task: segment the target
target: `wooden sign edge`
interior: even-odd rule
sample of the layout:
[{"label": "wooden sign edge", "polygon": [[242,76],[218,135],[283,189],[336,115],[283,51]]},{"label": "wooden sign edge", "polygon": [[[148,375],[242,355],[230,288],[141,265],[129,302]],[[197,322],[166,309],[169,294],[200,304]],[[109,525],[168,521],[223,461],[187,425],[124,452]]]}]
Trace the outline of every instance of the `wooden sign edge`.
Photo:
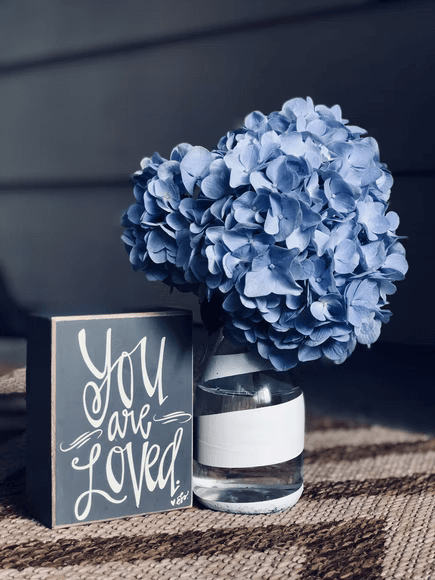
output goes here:
[{"label": "wooden sign edge", "polygon": [[97,314],[94,315],[90,314],[86,315],[58,316],[50,316],[49,319],[56,322],[80,320],[114,319],[125,318],[157,317],[162,316],[188,316],[192,317],[192,312],[187,310],[167,310],[163,311],[155,311],[131,313]]},{"label": "wooden sign edge", "polygon": [[51,410],[51,378],[52,374],[51,319],[32,316],[30,322],[27,349],[26,380],[26,418],[27,424],[26,463],[26,507],[32,516],[47,527],[53,527],[51,504],[52,494],[51,463],[52,459],[51,446],[52,435]]},{"label": "wooden sign edge", "polygon": [[102,519],[88,520],[81,522],[76,522],[61,524],[55,524],[50,526],[50,529],[63,529],[72,527],[88,525],[89,524],[109,522],[116,520],[121,520],[129,518],[144,517],[149,515],[170,512],[193,508],[193,504],[192,497],[193,495],[191,491],[191,498],[190,503],[185,505],[176,507],[172,507],[169,509],[151,511],[120,516],[116,516],[108,518]]},{"label": "wooden sign edge", "polygon": [[51,516],[52,528],[56,526],[56,434],[56,420],[57,416],[56,411],[56,333],[56,319],[51,318],[51,395],[50,399],[51,403],[51,482]]}]

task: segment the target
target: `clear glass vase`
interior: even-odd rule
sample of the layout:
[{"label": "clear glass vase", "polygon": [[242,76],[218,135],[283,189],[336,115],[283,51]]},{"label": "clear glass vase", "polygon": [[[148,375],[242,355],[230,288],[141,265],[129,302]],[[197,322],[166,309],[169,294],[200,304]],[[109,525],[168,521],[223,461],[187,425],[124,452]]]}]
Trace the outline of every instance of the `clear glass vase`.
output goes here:
[{"label": "clear glass vase", "polygon": [[193,491],[198,500],[204,505],[215,510],[247,514],[276,512],[290,508],[297,502],[303,491],[304,402],[302,390],[294,384],[289,373],[277,373],[269,369],[266,361],[247,352],[230,352],[226,341],[218,339],[219,349],[213,349],[202,366],[201,375],[195,390],[194,405],[194,440]]}]

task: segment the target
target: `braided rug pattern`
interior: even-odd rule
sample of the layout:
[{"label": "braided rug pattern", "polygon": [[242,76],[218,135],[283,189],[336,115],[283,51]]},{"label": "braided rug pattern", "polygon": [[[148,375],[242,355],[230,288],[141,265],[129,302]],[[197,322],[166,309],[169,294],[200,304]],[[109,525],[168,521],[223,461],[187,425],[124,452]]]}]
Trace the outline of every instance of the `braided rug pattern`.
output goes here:
[{"label": "braided rug pattern", "polygon": [[[297,505],[287,512],[255,516],[235,515],[210,511],[197,506],[184,510],[51,530],[33,520],[25,510],[24,481],[25,432],[13,432],[0,443],[0,579],[83,579],[102,580],[123,578],[148,580],[195,578],[203,579],[230,578],[273,580],[283,579],[368,580],[380,579],[431,580],[435,578],[435,438],[382,427],[364,426],[344,421],[312,419],[308,423],[305,460],[305,491]],[[25,372],[18,370],[0,378],[0,393],[6,397],[25,391]]]}]

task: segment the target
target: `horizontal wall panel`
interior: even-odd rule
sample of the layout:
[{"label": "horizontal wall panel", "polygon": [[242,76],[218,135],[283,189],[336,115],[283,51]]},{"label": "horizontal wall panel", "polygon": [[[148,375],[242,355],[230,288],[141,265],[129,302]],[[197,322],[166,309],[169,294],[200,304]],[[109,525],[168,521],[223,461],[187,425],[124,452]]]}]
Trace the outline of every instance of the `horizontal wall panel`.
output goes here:
[{"label": "horizontal wall panel", "polygon": [[212,28],[231,26],[278,17],[298,16],[340,7],[344,9],[366,3],[368,0],[306,0],[302,3],[288,0],[220,0],[216,2],[205,2],[201,0],[161,0],[155,1],[133,0],[94,2],[86,0],[19,0],[2,0],[1,10],[0,65],[4,65],[49,58],[59,54],[80,53],[104,47],[122,46],[137,42],[186,34]]},{"label": "horizontal wall panel", "polygon": [[75,310],[90,308],[105,311],[132,309],[145,310],[156,306],[184,308],[195,311],[199,309],[197,298],[192,295],[173,291],[163,284],[148,282],[143,273],[133,271],[121,237],[123,231],[120,222],[124,212],[134,200],[131,189],[104,193],[88,190],[76,191],[67,196],[63,192],[2,194],[0,218],[0,267],[13,296],[21,303],[33,310],[42,311],[59,308]]},{"label": "horizontal wall panel", "polygon": [[[39,310],[57,306],[79,308],[84,305],[110,309],[142,309],[156,306],[171,306],[191,309],[199,321],[197,298],[191,294],[171,293],[164,284],[148,282],[142,273],[133,271],[121,240],[120,216],[134,200],[131,189],[116,191],[77,190],[67,195],[63,192],[1,194],[0,231],[0,267],[14,295],[23,303]],[[408,236],[403,242],[407,250],[410,269],[405,280],[397,283],[398,291],[391,298],[392,319],[382,330],[381,338],[388,341],[414,344],[435,344],[435,311],[430,305],[435,277],[433,254],[435,235],[431,218],[435,209],[434,196],[435,178],[397,178],[392,191],[391,208],[399,213],[402,222],[397,233]]]},{"label": "horizontal wall panel", "polygon": [[268,112],[278,109],[287,98],[310,95],[318,103],[341,105],[345,117],[368,130],[380,143],[382,160],[394,170],[432,169],[435,119],[430,113],[435,91],[433,76],[435,65],[433,34],[435,19],[431,1],[377,9],[361,18],[354,15],[316,23],[306,23],[297,27],[283,26],[221,38],[203,39],[183,45],[163,48],[91,62],[46,69],[0,79],[0,182],[77,178],[109,178],[128,175],[138,168],[140,159],[158,150],[166,157],[174,145],[183,141],[213,147],[221,135],[241,121],[253,108]]}]

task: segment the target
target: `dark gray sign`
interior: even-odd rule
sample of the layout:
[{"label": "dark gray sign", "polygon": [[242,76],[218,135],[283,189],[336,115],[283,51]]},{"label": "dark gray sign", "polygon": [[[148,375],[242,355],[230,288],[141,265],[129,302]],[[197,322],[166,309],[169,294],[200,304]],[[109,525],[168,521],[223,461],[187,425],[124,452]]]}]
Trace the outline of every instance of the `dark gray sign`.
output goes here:
[{"label": "dark gray sign", "polygon": [[56,317],[36,320],[29,340],[28,367],[28,507],[45,524],[53,527],[188,507],[191,503],[192,397],[192,321],[190,313],[168,312],[87,317]]}]

